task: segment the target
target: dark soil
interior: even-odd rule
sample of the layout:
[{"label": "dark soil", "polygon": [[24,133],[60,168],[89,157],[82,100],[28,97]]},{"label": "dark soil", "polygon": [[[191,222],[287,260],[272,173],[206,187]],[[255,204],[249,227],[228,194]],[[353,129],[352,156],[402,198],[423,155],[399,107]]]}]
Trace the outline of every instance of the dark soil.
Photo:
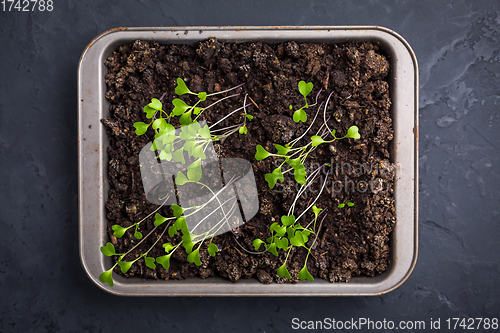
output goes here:
[{"label": "dark soil", "polygon": [[[320,146],[309,158],[308,172],[325,163],[331,164],[326,187],[316,205],[325,209],[327,215],[307,265],[312,275],[332,282],[345,281],[357,275],[375,276],[387,270],[390,255],[389,236],[396,222],[393,195],[394,168],[391,163],[388,147],[393,135],[388,84],[385,80],[389,72],[389,62],[374,44],[367,43],[319,44],[299,44],[292,42],[270,45],[262,43],[224,43],[211,39],[196,46],[166,45],[141,41],[121,46],[104,62],[110,70],[105,79],[108,89],[105,96],[111,104],[109,118],[101,120],[109,133],[109,200],[106,204],[110,239],[120,254],[138,242],[130,230],[121,239],[114,238],[111,226],[115,224],[127,226],[142,219],[158,207],[146,201],[138,161],[138,153],[153,137],[153,131],[141,137],[135,136],[133,122],[146,121],[142,108],[153,98],[164,96],[164,108],[170,110],[169,103],[177,97],[174,93],[177,77],[183,78],[192,91],[216,92],[244,83],[237,91],[242,94],[219,104],[204,115],[210,125],[241,105],[246,92],[254,104],[247,109],[255,118],[248,125],[248,135],[235,134],[223,142],[214,143],[220,157],[241,157],[253,163],[259,194],[260,212],[235,232],[216,236],[213,242],[221,249],[213,258],[205,251],[200,251],[202,266],[197,266],[186,261],[187,255],[181,247],[174,253],[169,271],[158,265],[156,269],[148,269],[143,260],[137,261],[126,275],[160,279],[182,279],[196,277],[222,276],[233,281],[254,276],[263,283],[287,281],[275,274],[285,257],[282,251],[279,257],[267,253],[260,255],[249,254],[240,246],[253,251],[252,242],[255,238],[266,239],[269,235],[269,226],[287,211],[295,196],[295,182],[291,173],[285,174],[285,183],[279,183],[271,191],[263,177],[275,167],[273,158],[255,161],[255,148],[258,143],[274,152],[274,144],[284,144],[303,133],[313,118],[316,108],[307,108],[308,124],[294,124],[289,104],[298,109],[305,103],[297,88],[298,81],[313,82],[314,88],[308,100],[311,104],[321,87],[318,106],[333,92],[327,111],[328,125],[342,137],[351,125],[358,125],[361,136],[360,140],[346,139]],[[307,251],[301,248],[292,252],[287,265],[293,281],[297,281]],[[166,254],[160,244],[168,242],[176,244],[180,237],[170,238],[166,233],[162,240],[148,255],[154,257]],[[308,190],[298,203],[295,211],[299,213],[316,197]],[[163,230],[161,225],[138,249],[148,249]],[[241,114],[236,114],[221,123],[222,128],[243,121]],[[152,217],[141,225],[143,235],[147,235],[154,226]],[[324,174],[312,185],[312,190],[319,190]],[[170,208],[164,206],[159,212],[165,216],[172,216]],[[338,203],[354,202],[354,207],[338,208]],[[322,112],[311,133],[316,132],[322,122]],[[136,251],[124,259],[129,260],[138,256],[140,252]]]}]

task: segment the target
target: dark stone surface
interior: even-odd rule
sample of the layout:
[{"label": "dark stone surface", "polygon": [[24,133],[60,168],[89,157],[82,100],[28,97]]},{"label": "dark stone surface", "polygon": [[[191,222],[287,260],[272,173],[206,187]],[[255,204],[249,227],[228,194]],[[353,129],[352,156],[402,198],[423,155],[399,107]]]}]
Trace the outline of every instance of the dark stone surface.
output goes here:
[{"label": "dark stone surface", "polygon": [[[291,330],[292,319],[321,320],[326,317],[345,320],[362,317],[374,320],[424,320],[428,331],[430,318],[441,318],[441,325],[448,317],[500,317],[500,189],[500,112],[500,4],[496,1],[273,1],[206,1],[56,1],[53,12],[0,12],[0,331],[11,332],[135,331],[152,329],[167,332],[230,331],[281,332]],[[172,25],[381,25],[395,30],[411,44],[419,60],[420,76],[420,250],[418,263],[412,275],[402,287],[386,295],[378,297],[330,298],[122,298],[109,295],[97,288],[84,274],[78,255],[76,89],[78,60],[85,46],[99,33],[118,26],[168,26]]]}]

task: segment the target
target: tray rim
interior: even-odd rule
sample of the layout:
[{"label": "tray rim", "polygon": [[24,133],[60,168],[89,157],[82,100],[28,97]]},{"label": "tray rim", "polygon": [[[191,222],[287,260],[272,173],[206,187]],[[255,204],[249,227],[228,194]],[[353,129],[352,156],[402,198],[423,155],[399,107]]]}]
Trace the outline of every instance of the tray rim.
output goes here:
[{"label": "tray rim", "polygon": [[[227,26],[223,27],[205,26],[187,26],[185,27],[156,27],[117,28],[106,31],[99,35],[91,41],[82,54],[78,67],[78,123],[79,135],[78,139],[79,179],[79,237],[80,259],[85,271],[92,281],[102,289],[112,294],[119,295],[142,296],[343,296],[380,295],[396,289],[407,280],[415,266],[418,254],[418,64],[414,53],[410,46],[400,35],[389,29],[377,26]],[[402,269],[406,271],[398,282],[383,287],[384,277],[378,285],[379,289],[370,290],[370,283],[331,283],[317,279],[306,288],[296,287],[305,283],[279,285],[278,292],[270,290],[258,282],[251,283],[247,280],[241,280],[235,284],[219,278],[209,278],[212,283],[205,283],[209,280],[194,279],[179,281],[162,281],[163,285],[179,284],[174,287],[161,288],[159,293],[157,283],[140,282],[138,287],[128,288],[134,284],[125,283],[119,279],[115,279],[115,288],[102,284],[89,268],[88,256],[85,252],[86,242],[83,231],[86,226],[84,222],[86,214],[83,197],[85,189],[83,173],[85,165],[86,140],[84,136],[85,110],[89,109],[84,102],[87,95],[81,81],[85,76],[85,71],[89,65],[87,59],[90,53],[101,47],[103,42],[111,42],[122,39],[126,39],[138,33],[145,33],[149,35],[146,40],[162,39],[161,35],[177,35],[177,41],[186,42],[179,35],[191,31],[200,31],[200,41],[209,38],[208,32],[219,34],[224,32],[236,34],[256,31],[266,33],[278,31],[288,32],[293,31],[309,33],[336,33],[335,37],[341,40],[362,40],[377,39],[398,41],[408,54],[412,64],[413,76],[413,83],[411,107],[413,111],[413,166],[412,170],[413,184],[413,250],[411,260]],[[212,288],[207,292],[203,292],[203,285],[232,286],[227,290],[223,291]],[[352,280],[369,279],[374,282],[381,280],[380,276],[373,278],[356,278]],[[341,288],[348,285],[359,285],[360,289],[352,288]],[[381,275],[393,274],[395,268]],[[101,257],[96,259],[102,263],[106,259]],[[289,35],[282,40],[292,40]],[[98,129],[102,137],[103,128]],[[121,288],[116,288],[117,280]],[[371,38],[366,34],[372,32]],[[319,38],[317,35],[309,38]],[[242,39],[255,38],[255,36]],[[103,67],[102,63],[96,65]]]}]

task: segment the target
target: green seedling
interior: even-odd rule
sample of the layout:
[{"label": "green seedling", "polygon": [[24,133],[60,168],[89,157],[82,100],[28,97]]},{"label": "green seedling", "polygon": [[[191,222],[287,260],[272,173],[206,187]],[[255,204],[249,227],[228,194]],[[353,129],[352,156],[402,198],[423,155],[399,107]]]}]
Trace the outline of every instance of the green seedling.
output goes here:
[{"label": "green seedling", "polygon": [[[193,106],[189,105],[184,101],[178,98],[174,99],[172,102],[173,109],[169,112],[163,111],[163,105],[160,100],[153,98],[150,103],[143,108],[147,119],[151,119],[150,123],[138,122],[134,123],[135,131],[137,135],[144,135],[150,126],[155,130],[156,134],[155,136],[164,134],[174,130],[173,126],[170,125],[170,120],[174,117],[178,116],[180,125],[188,125],[196,121],[201,115],[205,111],[225,100],[239,95],[239,93],[227,96],[219,99],[206,107],[201,107],[200,103],[206,101],[208,97],[211,97],[229,92],[243,86],[243,83],[232,88],[219,92],[209,94],[205,92],[191,92],[182,78],[177,78],[177,86],[175,89],[176,94],[180,96],[188,94],[197,96],[198,100]],[[194,114],[196,116],[194,120],[191,119]]]},{"label": "green seedling", "polygon": [[[247,112],[246,94],[243,102],[243,106],[232,111],[214,124],[201,126],[197,119],[206,111],[224,100],[240,95],[235,94],[221,98],[205,107],[202,103],[214,100],[213,96],[229,92],[242,86],[242,84],[218,93],[196,92],[191,91],[182,79],[178,77],[175,92],[178,96],[191,95],[196,96],[198,100],[192,105],[179,98],[173,99],[168,111],[164,109],[163,96],[159,99],[153,98],[143,109],[146,118],[150,122],[138,122],[134,124],[136,135],[144,135],[151,127],[154,132],[154,138],[151,150],[157,151],[157,158],[161,161],[174,161],[185,165],[188,156],[192,157],[185,173],[178,172],[175,178],[175,184],[179,187],[187,184],[200,186],[209,190],[212,196],[203,205],[190,207],[171,206],[172,217],[163,216],[158,212],[161,206],[139,221],[129,226],[112,225],[114,237],[122,238],[130,229],[137,243],[125,253],[117,253],[112,243],[108,243],[100,249],[104,255],[117,258],[114,266],[100,275],[100,280],[108,285],[113,286],[112,272],[118,265],[123,273],[127,273],[135,262],[142,260],[149,269],[157,269],[159,264],[164,269],[169,269],[171,257],[181,246],[187,254],[187,261],[199,266],[201,262],[200,251],[206,251],[211,256],[215,256],[220,249],[213,241],[216,234],[229,220],[239,206],[235,195],[222,203],[219,197],[222,191],[213,191],[208,185],[201,182],[202,170],[202,161],[206,159],[205,151],[211,142],[225,139],[237,132],[242,135],[248,134],[247,123],[255,118]],[[302,185],[287,214],[282,216],[280,222],[273,223],[269,229],[271,236],[264,240],[255,239],[253,243],[256,252],[264,245],[264,250],[278,257],[281,252],[287,253],[284,261],[277,271],[278,275],[290,279],[287,263],[292,248],[304,248],[307,252],[305,263],[298,276],[302,280],[314,280],[307,268],[307,261],[316,242],[325,214],[318,227],[318,218],[322,210],[314,205],[325,187],[326,179],[316,199],[296,218],[294,211],[297,200],[319,175],[320,167],[307,176],[304,164],[305,159],[319,145],[346,138],[360,139],[359,131],[356,126],[351,126],[344,137],[336,137],[335,130],[329,129],[324,115],[324,123],[315,135],[303,146],[295,147],[311,129],[317,117],[321,105],[307,130],[299,137],[284,145],[274,145],[277,153],[271,153],[261,145],[257,145],[256,160],[262,160],[269,157],[283,158],[284,162],[265,177],[269,187],[273,188],[278,180],[283,182],[285,173],[293,171],[295,180]],[[300,94],[304,97],[305,105],[293,113],[294,122],[307,122],[307,115],[305,110],[317,104],[309,105],[307,99],[313,88],[313,84],[300,81],[298,85]],[[201,210],[212,201],[217,201],[217,208],[199,221],[196,226],[188,228],[186,219]],[[134,256],[132,260],[126,261],[126,256],[154,234],[157,228],[163,229],[150,248]],[[241,123],[219,129],[213,128],[239,111],[243,111],[243,119]],[[164,234],[171,238],[162,244],[165,254],[154,258],[148,256],[152,248],[163,239]],[[140,232],[141,223],[150,218],[154,218],[154,228],[145,236]],[[200,228],[208,217],[220,210],[222,217],[217,217],[215,225],[204,228]],[[303,227],[299,222],[303,216],[312,211],[313,220]],[[180,131],[175,129],[171,122],[176,116],[180,125]],[[223,210],[226,204],[230,205],[229,210]],[[225,185],[230,185],[235,180],[231,180]]]},{"label": "green seedling", "polygon": [[354,203],[352,202],[348,202],[346,203],[342,203],[338,205],[338,208],[343,208],[347,205],[349,207],[355,206],[354,205]]},{"label": "green seedling", "polygon": [[175,115],[180,117],[179,121],[181,125],[187,125],[192,122],[191,118],[192,114],[196,115],[195,121],[204,111],[225,100],[240,95],[238,94],[231,95],[220,99],[206,107],[199,107],[198,105],[203,102],[209,97],[229,92],[243,86],[243,84],[234,87],[223,91],[209,94],[206,92],[192,92],[187,86],[185,82],[181,78],[177,78],[177,86],[175,89],[175,93],[180,96],[188,94],[189,95],[194,95],[198,97],[198,101],[192,106],[187,105],[185,102],[180,99],[174,99],[173,102],[174,108],[172,112]]},{"label": "green seedling", "polygon": [[[237,199],[235,195],[224,202],[220,202],[219,197],[223,189],[216,192],[211,191],[213,196],[203,205],[184,208],[177,205],[172,205],[171,207],[174,217],[165,217],[156,212],[161,206],[155,211],[147,216],[143,221],[154,214],[154,228],[147,236],[143,237],[135,246],[125,253],[117,253],[112,243],[108,242],[106,245],[101,247],[101,253],[107,256],[117,256],[118,258],[116,262],[111,269],[102,273],[98,278],[103,282],[113,287],[112,272],[117,265],[120,267],[122,273],[127,273],[134,263],[143,258],[146,266],[152,269],[156,269],[156,264],[161,265],[165,269],[170,268],[170,259],[172,255],[178,248],[182,246],[188,255],[187,260],[197,266],[201,266],[200,250],[205,240],[209,240],[207,251],[210,256],[215,256],[219,250],[216,244],[212,242],[216,234],[235,212],[237,207]],[[208,230],[195,235],[197,226],[189,230],[186,222],[186,218],[198,212],[215,199],[219,205],[215,211],[222,208],[227,203],[233,203],[227,212],[223,212],[223,218]],[[135,249],[157,229],[165,224],[163,231],[150,248],[131,261],[125,261],[124,257]],[[180,231],[181,241],[174,245],[169,242],[162,244],[166,254],[155,258],[147,256],[151,249],[156,245],[167,231],[170,238],[174,238]],[[185,183],[195,183],[206,188],[210,188],[205,184],[199,183],[188,179]],[[227,185],[232,186],[232,179]],[[119,229],[127,230],[131,227]],[[118,236],[122,237],[123,233]],[[202,220],[198,225],[204,221]]]},{"label": "green seedling", "polygon": [[[305,111],[305,109],[309,108],[309,105],[307,101],[307,97],[312,90],[313,88],[313,83],[309,82],[309,83],[304,82],[306,81],[300,81],[298,84],[299,93],[303,96],[305,101],[305,105],[299,109],[294,112],[293,116],[293,120],[298,123],[299,122],[306,122],[307,120],[307,115]],[[294,109],[293,108],[292,105],[289,106],[290,110]]]},{"label": "green seedling", "polygon": [[[358,139],[360,138],[359,130],[357,126],[351,126],[344,137],[336,137],[336,130],[328,128],[326,117],[326,110],[332,94],[330,94],[324,108],[324,116],[323,123],[315,135],[311,136],[307,144],[297,147],[295,147],[300,140],[309,132],[316,120],[321,107],[319,107],[312,122],[306,130],[300,137],[296,138],[283,146],[275,143],[276,153],[271,153],[260,145],[256,145],[256,152],[255,159],[259,161],[271,156],[285,159],[277,168],[270,173],[266,174],[265,178],[270,188],[273,189],[278,179],[284,181],[284,174],[293,170],[295,181],[302,185],[306,185],[306,171],[304,163],[308,155],[320,145],[326,143],[331,143],[335,141],[347,138]],[[299,89],[303,95],[312,91],[312,83],[310,87],[303,80],[301,85],[299,82]],[[282,172],[282,167],[286,164],[289,168]],[[328,134],[333,138],[329,140],[325,139]]]},{"label": "green seedling", "polygon": [[112,274],[113,271],[116,266],[120,267],[122,273],[127,273],[130,268],[134,263],[143,258],[147,266],[153,269],[157,267],[154,264],[154,259],[147,256],[151,249],[155,247],[158,242],[162,237],[166,229],[160,235],[149,249],[141,254],[131,261],[124,261],[125,256],[131,252],[135,249],[156,230],[156,226],[148,235],[141,240],[133,247],[125,253],[116,253],[116,251],[113,244],[109,242],[104,246],[100,248],[101,253],[107,256],[117,256],[118,258],[113,266],[108,270],[102,273],[99,277],[101,282],[106,283],[110,286],[114,285]]},{"label": "green seedling", "polygon": [[[221,92],[210,94],[203,92],[193,93],[181,78],[178,78],[175,93],[180,96],[187,94],[198,96],[198,100],[192,107],[178,97],[172,101],[172,108],[170,112],[165,111],[163,103],[158,99],[153,98],[150,103],[143,108],[146,118],[151,120],[147,123],[137,121],[134,125],[136,135],[144,135],[150,127],[154,130],[155,136],[151,149],[158,152],[158,159],[162,161],[175,161],[182,164],[186,164],[186,156],[193,156],[185,174],[179,172],[175,178],[175,185],[196,184],[211,191],[212,197],[203,205],[184,208],[177,205],[171,205],[173,217],[165,217],[158,213],[163,204],[144,218],[129,226],[112,225],[113,237],[122,238],[129,229],[133,230],[133,236],[138,240],[137,244],[125,253],[116,253],[114,246],[110,242],[101,248],[101,252],[105,255],[118,257],[112,268],[102,273],[99,278],[103,282],[113,286],[112,272],[118,265],[124,274],[139,260],[143,259],[147,267],[151,269],[156,269],[158,264],[167,270],[170,266],[170,258],[177,249],[182,246],[188,255],[187,260],[197,265],[201,265],[200,251],[205,240],[209,240],[206,250],[210,256],[215,256],[219,249],[212,239],[238,208],[236,195],[221,204],[219,197],[222,190],[215,192],[211,190],[209,186],[200,182],[202,171],[202,160],[206,159],[205,150],[210,142],[224,139],[237,132],[244,134],[248,134],[247,122],[252,120],[253,116],[247,113],[246,95],[243,106],[231,112],[225,117],[210,127],[206,125],[202,126],[196,121],[204,111],[225,100],[240,95],[235,94],[221,98],[206,107],[202,107],[201,103],[209,97],[228,92],[242,86],[240,85]],[[207,230],[196,234],[196,230],[203,221],[189,231],[185,219],[198,212],[215,199],[219,206],[210,215],[219,209],[222,211],[222,218]],[[135,249],[158,228],[163,228],[161,235],[157,238],[152,247],[140,254],[130,261],[125,261],[125,256]],[[213,132],[228,130],[220,134],[211,134],[211,128],[223,120],[241,110],[245,111],[242,123]],[[175,238],[179,234],[181,241],[174,245],[170,242],[162,244],[166,254],[155,258],[147,256],[150,251],[159,241],[166,232],[170,238]],[[154,217],[154,228],[148,235],[144,236],[140,231],[141,222]],[[177,116],[180,124],[180,131],[176,131],[170,121]],[[221,208],[228,202],[232,205],[228,212]],[[231,186],[232,181],[225,185]],[[193,121],[192,115],[196,116]],[[168,200],[166,196],[164,203]]]},{"label": "green seedling", "polygon": [[[192,106],[188,105],[182,100],[177,98],[172,101],[173,110],[169,113],[164,111],[162,102],[154,97],[149,104],[143,108],[147,118],[152,120],[148,123],[138,122],[134,124],[137,135],[144,135],[150,126],[155,130],[155,138],[151,147],[151,151],[158,151],[158,159],[162,161],[174,161],[185,164],[186,154],[196,159],[188,168],[185,178],[191,180],[201,180],[201,161],[206,159],[205,152],[211,142],[222,140],[237,132],[245,135],[248,131],[246,123],[254,118],[245,109],[252,104],[246,104],[246,95],[243,106],[233,111],[213,125],[201,127],[197,120],[204,111],[225,100],[240,95],[235,94],[221,98],[206,107],[198,106],[209,97],[229,92],[242,86],[242,84],[220,92],[209,94],[205,92],[193,93],[182,79],[178,77],[177,81],[176,94],[181,95],[189,94],[198,96],[198,101]],[[243,123],[234,126],[221,134],[212,134],[210,129],[239,110],[244,110]],[[171,119],[177,116],[181,127],[180,134],[170,123]],[[183,181],[183,177],[178,177],[179,182]],[[191,118],[192,114],[196,115],[195,120]]]},{"label": "green seedling", "polygon": [[254,117],[246,112],[246,99],[248,95],[245,95],[245,98],[243,104],[244,104],[243,108],[245,117],[244,118],[244,122],[242,126],[238,128],[239,134],[243,134],[243,135],[248,133],[248,130],[246,124],[247,120],[250,121],[252,121]]},{"label": "green seedling", "polygon": [[[296,202],[312,182],[302,186],[289,210],[288,214],[281,217],[281,223],[278,222],[272,223],[269,229],[271,235],[265,241],[257,238],[252,242],[256,252],[264,245],[264,252],[267,251],[278,257],[281,251],[287,254],[284,261],[277,271],[278,276],[291,279],[291,276],[286,265],[290,254],[293,248],[305,248],[307,252],[303,268],[299,271],[299,279],[313,281],[314,279],[307,269],[307,261],[314,245],[316,243],[321,225],[317,227],[318,218],[322,210],[314,205],[321,194],[326,184],[326,177],[321,190],[313,202],[296,218],[294,212]],[[312,209],[313,216],[313,220],[304,227],[298,222],[304,214]],[[316,178],[320,173],[322,166],[311,174],[312,179]]]}]

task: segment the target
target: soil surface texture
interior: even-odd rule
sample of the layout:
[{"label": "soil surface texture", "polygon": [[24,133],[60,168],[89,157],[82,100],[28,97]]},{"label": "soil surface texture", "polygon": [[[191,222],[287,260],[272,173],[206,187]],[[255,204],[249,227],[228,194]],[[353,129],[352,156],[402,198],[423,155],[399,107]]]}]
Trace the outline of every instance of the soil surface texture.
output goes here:
[{"label": "soil surface texture", "polygon": [[[225,90],[240,84],[245,84],[231,93],[241,93],[204,112],[202,118],[211,125],[243,105],[244,95],[248,94],[247,103],[252,103],[246,111],[255,117],[247,123],[248,135],[236,133],[223,141],[213,142],[219,158],[239,157],[252,162],[259,195],[259,212],[241,227],[213,238],[219,250],[214,258],[207,253],[208,240],[202,245],[200,266],[187,262],[187,254],[181,246],[172,256],[170,269],[166,270],[160,265],[153,269],[148,268],[143,259],[138,260],[125,275],[157,279],[185,279],[195,277],[221,276],[233,282],[253,277],[264,283],[284,283],[291,282],[275,273],[287,256],[281,249],[279,258],[270,253],[252,254],[254,238],[265,239],[270,236],[269,226],[287,212],[294,200],[298,188],[291,172],[285,174],[285,181],[271,190],[263,177],[278,165],[275,157],[259,161],[255,160],[256,144],[260,145],[275,153],[274,144],[284,145],[302,134],[311,123],[320,105],[321,109],[310,131],[300,142],[305,145],[326,119],[329,129],[335,129],[338,137],[344,136],[351,125],[359,127],[360,139],[344,139],[321,145],[309,155],[305,164],[309,174],[323,164],[328,164],[311,186],[297,201],[295,212],[296,217],[313,201],[324,183],[325,187],[315,205],[324,209],[318,237],[307,263],[308,270],[313,276],[333,282],[346,282],[356,275],[374,276],[388,269],[390,254],[390,234],[396,223],[393,193],[395,171],[388,148],[393,136],[388,82],[384,81],[390,72],[389,61],[374,44],[348,42],[340,44],[298,43],[292,41],[280,44],[250,43],[224,43],[211,38],[194,46],[178,45],[162,45],[155,42],[137,41],[121,46],[104,62],[109,71],[105,78],[107,86],[106,98],[110,103],[110,116],[102,120],[110,139],[108,168],[110,189],[107,203],[108,233],[117,253],[124,253],[140,241],[133,237],[134,228],[129,229],[121,239],[114,237],[111,227],[116,224],[126,227],[141,220],[159,207],[146,201],[139,167],[138,154],[145,145],[153,140],[154,134],[151,127],[145,135],[136,136],[133,125],[137,121],[149,122],[142,108],[154,98],[162,98],[164,110],[171,111],[177,77],[182,78],[191,91],[212,93]],[[132,260],[152,246],[167,224],[154,229],[154,218],[150,217],[141,224],[141,232],[147,239],[123,260]],[[296,87],[301,80],[315,84],[307,103],[317,105],[307,108],[307,123],[295,123],[292,118],[293,111],[304,105],[304,98]],[[297,248],[290,253],[287,264],[293,282],[298,281],[298,274],[304,263],[307,249]],[[147,256],[154,257],[165,255],[162,243],[178,244],[180,236],[169,237],[166,232]],[[244,114],[237,112],[216,126],[222,128],[243,122]],[[163,207],[158,211],[164,216],[173,216],[170,207]],[[311,222],[313,212],[304,215],[302,225]],[[208,105],[225,94],[207,98],[203,105]],[[196,98],[181,96],[190,105]],[[355,205],[339,208],[338,204],[351,202]],[[115,273],[122,274],[118,266]]]}]

